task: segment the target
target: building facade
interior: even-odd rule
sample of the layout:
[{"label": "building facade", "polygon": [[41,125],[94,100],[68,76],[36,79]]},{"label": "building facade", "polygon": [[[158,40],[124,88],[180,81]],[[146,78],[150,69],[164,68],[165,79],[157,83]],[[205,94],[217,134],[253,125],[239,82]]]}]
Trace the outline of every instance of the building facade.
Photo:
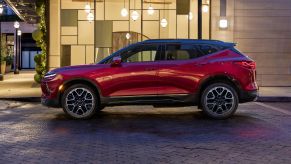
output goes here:
[{"label": "building facade", "polygon": [[113,52],[129,44],[148,39],[171,38],[210,39],[220,40],[237,43],[238,49],[252,58],[257,62],[257,79],[260,86],[291,86],[291,0],[206,0],[199,3],[199,0],[85,0],[49,0],[49,37],[50,43],[48,61],[50,69],[64,66],[95,63],[99,61]]}]

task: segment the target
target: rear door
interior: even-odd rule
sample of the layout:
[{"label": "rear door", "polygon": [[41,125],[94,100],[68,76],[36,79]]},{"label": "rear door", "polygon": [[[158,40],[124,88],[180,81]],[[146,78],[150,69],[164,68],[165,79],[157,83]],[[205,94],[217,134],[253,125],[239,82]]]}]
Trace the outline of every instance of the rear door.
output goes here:
[{"label": "rear door", "polygon": [[198,82],[202,75],[199,72],[200,59],[197,59],[197,57],[201,56],[201,52],[199,52],[195,45],[191,44],[180,44],[168,44],[164,45],[164,50],[161,56],[162,60],[159,62],[158,79],[159,90],[158,93],[160,95],[185,94],[189,94],[194,93],[197,86]]}]

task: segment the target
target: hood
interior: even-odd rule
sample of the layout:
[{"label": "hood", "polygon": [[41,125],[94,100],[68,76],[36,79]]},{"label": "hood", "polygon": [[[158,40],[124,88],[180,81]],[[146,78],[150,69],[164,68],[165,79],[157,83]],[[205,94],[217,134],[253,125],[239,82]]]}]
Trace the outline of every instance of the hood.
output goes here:
[{"label": "hood", "polygon": [[66,71],[70,71],[79,70],[86,69],[95,68],[102,67],[102,65],[98,64],[92,64],[88,65],[81,65],[71,66],[67,66],[59,68],[57,68],[49,72],[56,73],[60,73]]}]

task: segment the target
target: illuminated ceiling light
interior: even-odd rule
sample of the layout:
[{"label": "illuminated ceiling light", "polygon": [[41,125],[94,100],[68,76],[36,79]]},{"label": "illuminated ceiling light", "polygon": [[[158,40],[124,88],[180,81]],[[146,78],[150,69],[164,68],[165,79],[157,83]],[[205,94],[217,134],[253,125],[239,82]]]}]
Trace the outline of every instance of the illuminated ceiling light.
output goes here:
[{"label": "illuminated ceiling light", "polygon": [[92,12],[91,12],[87,15],[87,19],[90,23],[93,22],[94,18],[94,16]]},{"label": "illuminated ceiling light", "polygon": [[135,10],[134,10],[131,15],[132,20],[135,21],[139,18],[139,13]]},{"label": "illuminated ceiling light", "polygon": [[203,4],[202,7],[202,11],[205,13],[209,12],[209,5],[207,4]]},{"label": "illuminated ceiling light", "polygon": [[4,9],[3,10],[3,6],[4,5],[0,4],[0,14],[2,14]]},{"label": "illuminated ceiling light", "polygon": [[136,21],[139,17],[139,13],[135,10],[136,8],[135,4],[135,0],[134,1],[134,10],[131,14],[131,18],[134,20],[132,21]]},{"label": "illuminated ceiling light", "polygon": [[129,40],[131,37],[130,33],[127,33],[126,35],[126,39]]},{"label": "illuminated ceiling light", "polygon": [[188,15],[190,21],[191,20],[193,19],[193,13],[191,12],[189,12],[189,17]]},{"label": "illuminated ceiling light", "polygon": [[228,20],[224,18],[221,18],[219,21],[219,28],[223,29],[227,29],[228,27]]},{"label": "illuminated ceiling light", "polygon": [[126,8],[123,8],[121,11],[121,16],[123,17],[127,17],[128,16],[128,12]]},{"label": "illuminated ceiling light", "polygon": [[17,35],[20,36],[22,35],[22,31],[21,30],[17,30]]},{"label": "illuminated ceiling light", "polygon": [[15,21],[14,24],[14,28],[18,29],[20,26],[20,25],[18,21]]},{"label": "illuminated ceiling light", "polygon": [[126,8],[125,4],[125,0],[124,1],[124,6],[121,11],[121,16],[123,17],[127,17],[128,15],[128,10]]},{"label": "illuminated ceiling light", "polygon": [[85,12],[89,14],[91,12],[91,8],[89,3],[88,2],[85,6]]},{"label": "illuminated ceiling light", "polygon": [[167,27],[168,23],[168,21],[164,18],[163,18],[160,23],[163,28]]},{"label": "illuminated ceiling light", "polygon": [[147,11],[149,15],[153,15],[155,11],[154,10],[154,9],[151,5],[152,5],[150,0],[150,5],[148,9]]},{"label": "illuminated ceiling light", "polygon": [[150,5],[147,11],[149,15],[153,15],[155,11],[153,7],[151,6]]},{"label": "illuminated ceiling light", "polygon": [[167,27],[168,23],[168,22],[165,18],[165,0],[164,1],[164,6],[163,17],[164,17],[160,22],[160,23],[163,28]]}]

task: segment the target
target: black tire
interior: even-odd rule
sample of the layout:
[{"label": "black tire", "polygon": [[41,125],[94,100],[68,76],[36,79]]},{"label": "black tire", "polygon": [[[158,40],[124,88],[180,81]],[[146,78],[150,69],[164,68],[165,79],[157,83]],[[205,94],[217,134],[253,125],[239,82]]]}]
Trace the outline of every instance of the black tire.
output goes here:
[{"label": "black tire", "polygon": [[215,119],[226,119],[232,116],[236,111],[238,107],[239,102],[238,95],[236,91],[233,87],[232,85],[225,83],[215,83],[211,85],[205,88],[205,89],[202,93],[201,100],[201,104],[203,112],[208,116]]},{"label": "black tire", "polygon": [[65,90],[61,100],[63,109],[66,114],[72,118],[77,119],[88,119],[94,116],[94,115],[98,110],[99,112],[99,100],[97,95],[95,91],[90,87],[86,85],[82,84],[76,84],[71,86]]}]

